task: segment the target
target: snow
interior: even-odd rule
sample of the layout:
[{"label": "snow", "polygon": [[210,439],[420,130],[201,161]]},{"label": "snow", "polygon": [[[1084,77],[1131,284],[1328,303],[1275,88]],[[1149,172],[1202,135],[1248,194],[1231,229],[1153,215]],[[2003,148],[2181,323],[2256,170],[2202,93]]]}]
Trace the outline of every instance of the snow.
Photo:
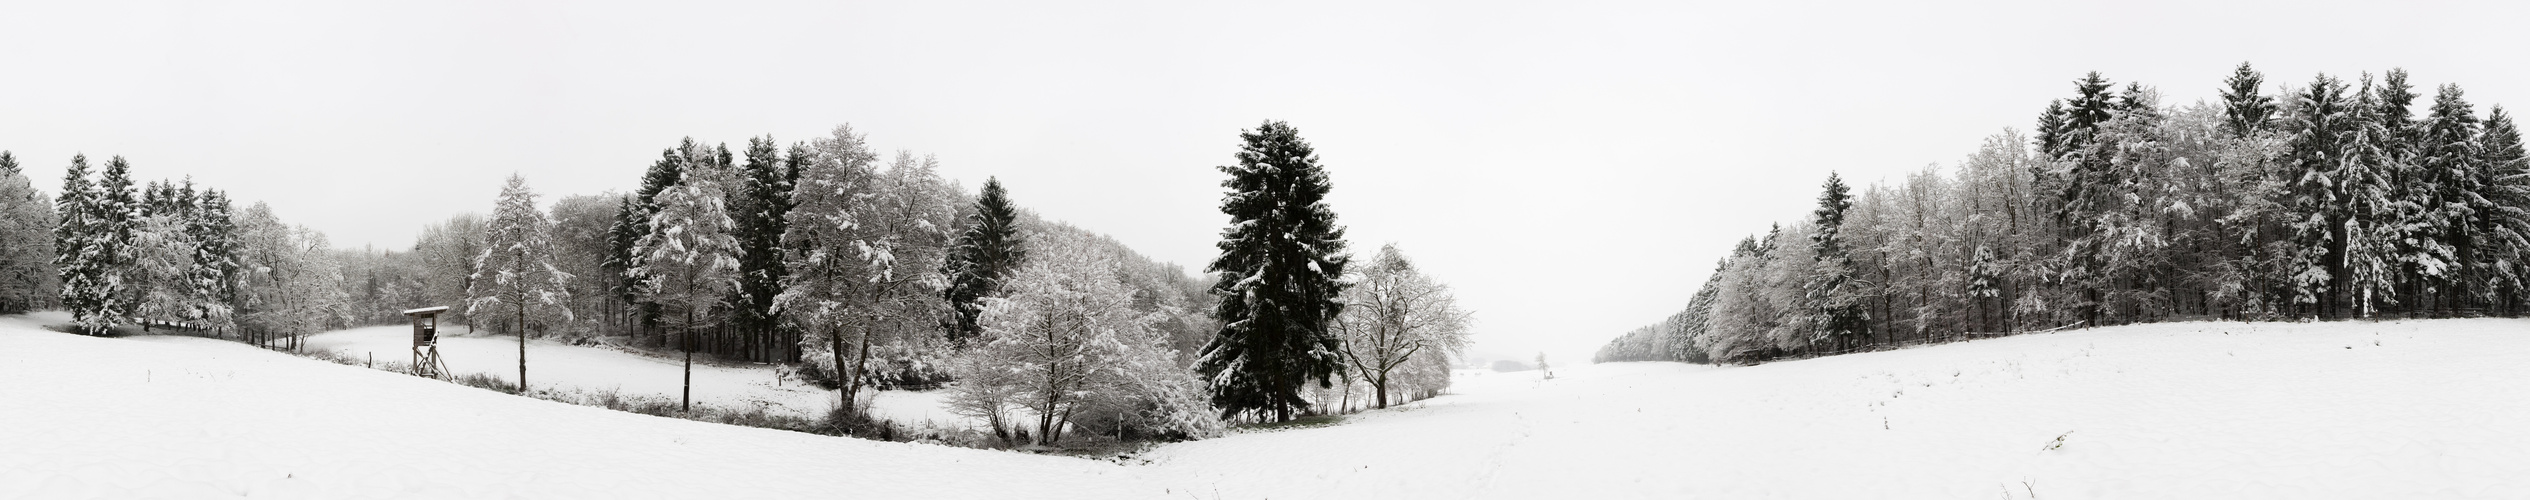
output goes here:
[{"label": "snow", "polygon": [[2377,323],[2282,324],[2186,323],[2107,328],[1745,367],[1711,367],[1666,363],[1623,363],[1564,368],[1542,382],[1534,371],[1459,377],[1462,394],[1353,418],[1329,428],[1236,436],[1164,447],[1144,457],[1210,490],[1290,498],[1996,498],[2336,498],[2513,497],[2530,491],[2530,332],[2530,321],[2488,319]]},{"label": "snow", "polygon": [[[1123,463],[817,436],[644,416],[535,400],[188,337],[90,338],[35,329],[69,319],[51,314],[0,318],[0,456],[0,499],[163,497],[781,497],[801,495],[891,498],[1956,498],[2518,498],[2530,484],[2530,321],[2490,319],[2300,324],[2181,323],[2082,330],[1744,367],[1633,363],[1560,367],[1555,373],[1459,371],[1454,395],[1346,417],[1333,426],[1235,432],[1224,438],[1159,446]],[[531,383],[673,391],[678,366],[664,360],[602,349],[531,343]],[[515,374],[514,339],[443,337],[452,369]],[[697,366],[697,392],[732,402],[778,390],[767,369]],[[319,334],[309,345],[358,346],[368,334],[409,342],[409,329]],[[891,411],[919,411],[937,399],[904,398]]]},{"label": "snow", "polygon": [[[611,391],[626,395],[642,395],[677,400],[684,389],[684,361],[682,356],[664,357],[600,346],[579,346],[529,339],[527,376],[530,389],[561,389],[589,392]],[[820,418],[837,405],[838,393],[784,378],[774,364],[715,364],[699,354],[693,368],[693,393],[696,404],[727,409],[762,409],[771,414]],[[442,323],[438,345],[443,361],[454,374],[483,374],[513,382],[517,379],[519,348],[516,337],[463,335],[463,326]],[[333,351],[361,359],[373,356],[379,362],[410,362],[411,330],[409,326],[375,326],[336,331],[309,336],[304,347],[313,351]],[[870,409],[874,415],[912,426],[965,426],[969,420],[939,409],[946,392],[877,391]]]},{"label": "snow", "polygon": [[231,342],[185,337],[90,338],[27,328],[31,321],[13,317],[0,327],[0,401],[0,465],[0,498],[587,498],[851,497],[872,498],[1159,498],[1169,493],[1144,470],[1087,460],[831,437],[661,418],[517,397],[408,376],[287,356]]}]

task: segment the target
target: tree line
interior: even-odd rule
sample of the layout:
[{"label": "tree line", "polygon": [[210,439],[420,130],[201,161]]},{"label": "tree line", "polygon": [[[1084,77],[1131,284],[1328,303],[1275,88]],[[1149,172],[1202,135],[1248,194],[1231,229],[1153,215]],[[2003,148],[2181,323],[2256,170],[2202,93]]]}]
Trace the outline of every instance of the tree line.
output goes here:
[{"label": "tree line", "polygon": [[[0,152],[6,211],[28,217],[12,217],[5,238],[8,305],[13,310],[58,306],[69,310],[79,331],[98,336],[119,325],[180,328],[274,347],[295,348],[303,335],[350,324],[337,255],[321,232],[285,223],[260,201],[238,214],[224,191],[197,188],[192,182],[156,181],[136,187],[127,159],[114,156],[97,172],[84,155],[74,156],[66,170],[60,195],[47,211],[42,195],[19,195],[14,189],[26,183],[12,156]],[[51,300],[39,300],[30,293],[52,292]],[[50,250],[50,259],[37,259],[41,248]]]},{"label": "tree line", "polygon": [[[0,253],[0,306],[69,308],[88,333],[127,323],[181,327],[294,348],[299,335],[361,323],[401,323],[400,309],[451,304],[448,320],[520,339],[519,389],[527,389],[527,339],[614,343],[683,355],[689,378],[695,355],[728,362],[778,363],[856,403],[874,389],[952,387],[951,409],[986,422],[1004,444],[1052,444],[1071,431],[1130,437],[1199,437],[1218,432],[1225,419],[1272,420],[1428,398],[1447,386],[1449,360],[1463,350],[1470,320],[1445,285],[1425,274],[1392,244],[1357,269],[1325,197],[1331,183],[1310,146],[1288,124],[1271,122],[1243,134],[1221,210],[1233,220],[1204,279],[1136,253],[1113,239],[1021,209],[996,178],[974,194],[940,175],[938,159],[904,151],[885,158],[849,125],[785,148],[769,137],[750,138],[741,152],[687,138],[650,163],[634,193],[564,196],[545,209],[523,175],[509,176],[489,215],[461,214],[425,227],[409,250],[334,250],[317,231],[282,224],[260,203],[233,217],[225,194],[184,182],[132,188],[128,163],[117,157],[94,182],[84,157],[74,158],[58,203],[44,204],[42,193],[0,181],[0,202],[0,210],[34,213],[0,231],[48,231],[53,263],[22,259],[16,242]],[[0,152],[9,179],[19,179],[13,158]]]},{"label": "tree line", "polygon": [[1856,193],[1831,174],[1810,218],[1741,240],[1681,312],[1617,338],[1599,351],[1597,359],[1740,363],[2035,330],[2191,319],[2308,320],[2520,315],[2529,304],[2530,167],[2516,122],[2498,105],[2479,115],[2457,84],[2441,84],[2426,103],[2403,69],[2347,80],[2322,73],[2307,83],[2267,88],[2265,76],[2243,62],[2223,83],[2219,102],[2163,105],[2156,90],[2134,82],[2120,88],[2095,71],[2076,81],[2073,95],[2048,104],[2031,137],[2007,128],[1946,174],[1933,167]]}]

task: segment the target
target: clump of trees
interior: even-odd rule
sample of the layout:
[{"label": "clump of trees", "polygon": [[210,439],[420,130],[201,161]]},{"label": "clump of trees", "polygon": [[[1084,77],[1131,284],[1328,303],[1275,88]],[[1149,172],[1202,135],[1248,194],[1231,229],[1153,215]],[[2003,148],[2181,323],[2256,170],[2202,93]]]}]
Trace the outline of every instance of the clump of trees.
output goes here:
[{"label": "clump of trees", "polygon": [[1466,346],[1470,315],[1457,307],[1450,290],[1389,245],[1366,267],[1355,267],[1325,196],[1331,185],[1310,146],[1287,123],[1269,122],[1243,135],[1221,210],[1234,219],[1205,278],[1138,254],[1113,239],[1020,209],[997,178],[975,195],[940,175],[938,159],[902,151],[886,159],[850,126],[781,148],[770,136],[748,139],[743,155],[689,138],[663,151],[631,193],[563,196],[544,209],[522,175],[509,176],[489,215],[460,214],[424,227],[410,249],[332,249],[322,233],[283,223],[261,202],[233,214],[226,195],[185,182],[133,187],[127,162],[115,157],[98,176],[77,156],[57,201],[27,188],[12,156],[0,151],[0,241],[41,240],[0,249],[0,308],[66,306],[89,332],[132,323],[239,333],[251,343],[296,348],[302,335],[360,322],[401,323],[404,308],[463,304],[443,319],[519,339],[519,391],[527,390],[526,346],[531,337],[610,342],[683,354],[689,412],[694,358],[789,364],[791,372],[835,390],[851,413],[876,389],[949,386],[954,411],[984,419],[1002,445],[1052,446],[1073,435],[1179,439],[1217,435],[1228,418],[1287,420],[1293,415],[1353,408],[1357,392],[1378,408],[1437,394],[1448,385],[1448,363]]},{"label": "clump of trees", "polygon": [[[51,220],[51,261],[33,266],[16,244],[7,252],[9,284],[57,288],[57,304],[70,310],[79,329],[100,336],[113,326],[173,327],[238,338],[259,345],[296,349],[303,335],[349,323],[340,264],[321,233],[284,224],[261,202],[236,215],[224,192],[198,188],[191,182],[153,182],[144,187],[134,185],[128,160],[114,156],[100,173],[91,169],[85,155],[77,155],[66,170],[62,192],[49,213],[14,204],[31,198],[12,194],[7,209],[33,212],[33,220]],[[54,281],[30,279],[36,266],[53,271]],[[6,158],[8,177],[18,179],[14,158]],[[12,227],[12,238],[25,237],[28,228]],[[0,183],[0,195],[8,195],[8,184]]]},{"label": "clump of trees", "polygon": [[2154,89],[2133,83],[2120,87],[2095,72],[2076,81],[2073,96],[2048,104],[2031,138],[2007,128],[1947,174],[1931,168],[1859,193],[1849,206],[1834,207],[1840,182],[1832,177],[1812,218],[1741,241],[1683,313],[1620,337],[1599,351],[1600,361],[1657,359],[1736,363],[2036,330],[2201,318],[2269,320],[2520,315],[2530,303],[2524,280],[2530,276],[2530,171],[2516,123],[2499,105],[2480,116],[2458,85],[2439,85],[2427,103],[2402,69],[2346,80],[2323,74],[2305,84],[2266,89],[2265,77],[2244,63],[2223,83],[2220,102],[2167,106]]}]

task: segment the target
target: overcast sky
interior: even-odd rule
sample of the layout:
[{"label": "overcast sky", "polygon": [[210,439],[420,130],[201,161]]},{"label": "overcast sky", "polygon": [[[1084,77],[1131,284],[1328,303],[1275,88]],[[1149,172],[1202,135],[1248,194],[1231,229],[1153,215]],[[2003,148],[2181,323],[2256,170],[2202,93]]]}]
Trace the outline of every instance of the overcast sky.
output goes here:
[{"label": "overcast sky", "polygon": [[2212,98],[2234,64],[2251,61],[2276,84],[2404,66],[2420,87],[2459,82],[2477,105],[2530,103],[2521,8],[2509,3],[2002,2],[1909,6],[1888,2],[1427,3],[1163,2],[412,2],[16,2],[0,7],[0,148],[17,152],[40,188],[55,190],[70,155],[127,156],[141,180],[189,177],[328,233],[338,247],[408,248],[423,226],[461,212],[488,212],[505,175],[522,172],[548,203],[556,196],[630,190],[659,151],[686,137],[733,146],[767,133],[787,145],[849,122],[881,149],[937,154],[949,175],[970,188],[998,175],[1019,205],[1115,237],[1144,253],[1198,270],[1217,252],[1221,165],[1232,161],[1240,130],[1284,119],[1316,146],[1335,186],[1329,199],[1361,255],[1393,241],[1477,311],[1479,354],[1580,361],[1609,338],[1677,311],[1736,239],[1803,215],[1830,170],[1866,186],[1938,164],[1944,171],[2005,126],[2025,129],[2086,70],[2158,87],[2172,104]]}]

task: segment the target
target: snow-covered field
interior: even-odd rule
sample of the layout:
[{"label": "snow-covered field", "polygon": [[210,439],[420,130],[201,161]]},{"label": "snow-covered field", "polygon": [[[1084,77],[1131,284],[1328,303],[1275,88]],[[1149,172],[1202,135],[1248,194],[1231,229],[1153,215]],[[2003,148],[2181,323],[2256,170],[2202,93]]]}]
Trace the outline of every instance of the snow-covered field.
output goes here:
[{"label": "snow-covered field", "polygon": [[518,397],[408,376],[287,356],[231,342],[184,337],[90,338],[33,329],[25,320],[0,321],[0,441],[0,497],[40,499],[83,498],[718,498],[1033,498],[1051,491],[1073,498],[1159,498],[1168,493],[1148,471],[1094,461],[831,437],[660,418]]},{"label": "snow-covered field", "polygon": [[[87,338],[34,329],[42,317],[0,319],[0,498],[254,497],[781,497],[811,495],[869,498],[1976,498],[2458,498],[2530,497],[2530,321],[2492,319],[2308,324],[2181,323],[2087,330],[1746,367],[1637,363],[1568,367],[1546,381],[1535,372],[1464,374],[1456,394],[1319,427],[1258,432],[1159,447],[1121,465],[1099,461],[835,438],[650,417],[554,403],[276,354],[226,342],[179,337]],[[676,365],[573,378],[574,358],[531,348],[530,383],[576,384],[674,373]],[[498,338],[480,355],[451,350],[452,368],[469,355],[497,367]]]},{"label": "snow-covered field", "polygon": [[[577,346],[533,339],[528,342],[528,381],[531,388],[606,391],[676,400],[684,389],[683,357],[662,357],[597,346]],[[694,365],[693,394],[697,404],[729,409],[763,408],[769,413],[818,418],[836,406],[837,392],[782,379],[776,366],[764,364],[713,365],[701,360]],[[439,344],[443,360],[453,374],[486,374],[513,383],[517,378],[519,347],[516,338],[442,333]],[[410,362],[411,326],[375,326],[321,333],[306,338],[306,350],[333,351],[360,359],[373,356],[380,362]],[[970,420],[939,410],[942,392],[879,391],[871,407],[872,414],[912,426],[967,426]],[[459,328],[443,327],[443,332],[463,331]]]}]

